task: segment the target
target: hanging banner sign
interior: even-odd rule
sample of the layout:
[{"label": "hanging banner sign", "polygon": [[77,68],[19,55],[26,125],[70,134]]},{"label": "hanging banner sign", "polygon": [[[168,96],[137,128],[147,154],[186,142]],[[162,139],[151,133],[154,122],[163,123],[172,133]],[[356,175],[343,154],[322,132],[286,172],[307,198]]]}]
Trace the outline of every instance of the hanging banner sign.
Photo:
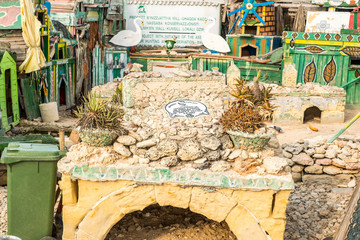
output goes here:
[{"label": "hanging banner sign", "polygon": [[220,34],[220,5],[216,6],[203,6],[163,5],[148,5],[128,4],[125,11],[126,25],[126,29],[129,30],[136,31],[134,20],[139,17],[143,20],[145,26],[141,26],[142,30],[142,41],[138,44],[141,46],[165,46],[165,40],[172,39],[176,36],[177,38],[175,47],[188,46],[194,44],[202,45],[201,34],[204,30],[205,26],[205,22],[210,16],[215,18],[215,24],[209,32]]}]

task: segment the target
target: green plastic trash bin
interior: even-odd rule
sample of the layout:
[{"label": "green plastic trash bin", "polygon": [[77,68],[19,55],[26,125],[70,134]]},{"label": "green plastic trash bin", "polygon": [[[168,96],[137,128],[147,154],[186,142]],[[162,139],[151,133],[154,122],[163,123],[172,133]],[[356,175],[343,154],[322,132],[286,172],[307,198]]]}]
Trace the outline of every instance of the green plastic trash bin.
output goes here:
[{"label": "green plastic trash bin", "polygon": [[38,240],[46,236],[51,236],[53,219],[55,196],[55,191],[57,172],[57,162],[65,153],[59,150],[58,146],[47,144],[21,143],[16,142],[9,144],[2,154],[0,162],[7,164],[8,182],[8,234],[17,236],[24,240]]}]

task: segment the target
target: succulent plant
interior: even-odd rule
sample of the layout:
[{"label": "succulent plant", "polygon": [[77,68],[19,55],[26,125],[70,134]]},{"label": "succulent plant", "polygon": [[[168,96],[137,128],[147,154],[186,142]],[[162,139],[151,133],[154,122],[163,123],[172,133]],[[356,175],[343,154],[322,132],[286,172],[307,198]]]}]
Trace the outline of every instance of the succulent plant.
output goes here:
[{"label": "succulent plant", "polygon": [[274,106],[271,105],[270,100],[272,100],[271,87],[260,87],[258,80],[260,77],[261,72],[259,71],[258,75],[254,80],[252,86],[246,83],[245,79],[237,79],[236,81],[235,88],[229,93],[236,99],[231,102],[227,111],[223,115],[220,121],[226,131],[230,130],[234,131],[238,131],[250,133],[253,133],[263,125],[263,121],[267,119],[271,119]]},{"label": "succulent plant", "polygon": [[77,124],[78,127],[85,129],[99,129],[103,130],[105,129],[114,131],[120,135],[126,134],[126,130],[122,127],[122,121],[124,113],[122,109],[116,104],[112,104],[111,101],[101,98],[100,94],[93,93],[89,93],[87,98],[83,97],[83,105],[79,106],[75,112],[74,110],[75,115],[80,118]]}]

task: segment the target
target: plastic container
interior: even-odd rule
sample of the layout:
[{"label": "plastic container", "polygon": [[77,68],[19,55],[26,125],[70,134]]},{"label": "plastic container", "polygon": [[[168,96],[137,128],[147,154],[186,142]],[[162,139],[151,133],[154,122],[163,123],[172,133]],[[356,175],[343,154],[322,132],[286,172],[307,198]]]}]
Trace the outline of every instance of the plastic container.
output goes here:
[{"label": "plastic container", "polygon": [[39,105],[41,117],[43,122],[54,122],[59,120],[58,109],[58,107],[57,102],[51,102],[47,103],[44,103]]},{"label": "plastic container", "polygon": [[0,151],[3,151],[5,147],[7,147],[9,143],[14,142],[33,143],[53,144],[58,144],[59,142],[53,136],[46,134],[40,135],[39,133],[38,135],[32,134],[34,135],[16,136],[1,136],[0,139]]},{"label": "plastic container", "polygon": [[15,236],[7,235],[0,235],[0,240],[23,240]]},{"label": "plastic container", "polygon": [[60,151],[57,145],[12,142],[9,144],[2,154],[0,162],[7,164],[8,198],[8,234],[17,236],[24,240],[38,240],[46,236],[51,236],[52,232],[52,228],[55,198],[55,191],[57,172],[57,161],[65,155],[64,151]]}]

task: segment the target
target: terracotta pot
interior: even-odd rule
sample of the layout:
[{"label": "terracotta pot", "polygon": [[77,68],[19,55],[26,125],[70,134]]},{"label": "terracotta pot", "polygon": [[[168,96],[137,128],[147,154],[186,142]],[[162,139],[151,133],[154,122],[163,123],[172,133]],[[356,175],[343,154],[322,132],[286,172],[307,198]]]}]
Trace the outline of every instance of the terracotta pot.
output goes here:
[{"label": "terracotta pot", "polygon": [[234,131],[227,131],[235,147],[241,149],[256,150],[260,150],[264,148],[267,144],[273,135],[272,133],[256,134]]},{"label": "terracotta pot", "polygon": [[83,143],[84,142],[89,144],[92,146],[100,147],[112,145],[112,143],[117,139],[118,135],[115,131],[106,129],[81,129],[80,127],[79,134],[79,135]]}]

